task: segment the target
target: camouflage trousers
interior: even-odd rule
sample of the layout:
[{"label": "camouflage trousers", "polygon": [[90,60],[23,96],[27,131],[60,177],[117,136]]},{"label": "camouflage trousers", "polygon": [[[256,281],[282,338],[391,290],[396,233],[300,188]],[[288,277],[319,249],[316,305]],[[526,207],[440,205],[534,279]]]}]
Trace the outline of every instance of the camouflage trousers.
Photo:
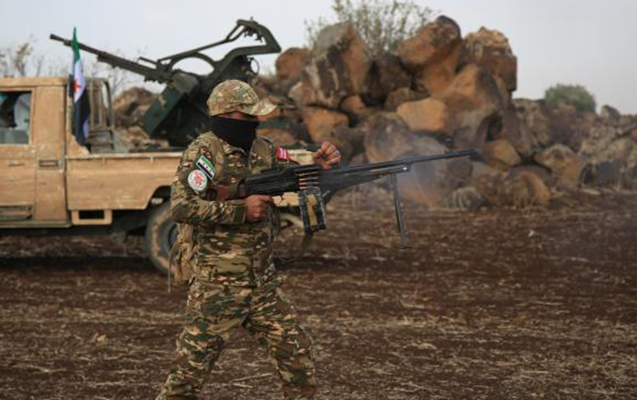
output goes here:
[{"label": "camouflage trousers", "polygon": [[314,364],[311,348],[311,339],[304,330],[296,321],[293,308],[280,291],[278,281],[275,279],[257,288],[234,287],[195,280],[190,287],[187,309],[187,322],[177,340],[177,352],[174,365],[157,400],[186,399],[196,399],[212,366],[218,358],[233,329],[243,327],[265,347],[276,368],[282,383],[284,399],[309,399],[313,397],[316,389],[314,377]]}]

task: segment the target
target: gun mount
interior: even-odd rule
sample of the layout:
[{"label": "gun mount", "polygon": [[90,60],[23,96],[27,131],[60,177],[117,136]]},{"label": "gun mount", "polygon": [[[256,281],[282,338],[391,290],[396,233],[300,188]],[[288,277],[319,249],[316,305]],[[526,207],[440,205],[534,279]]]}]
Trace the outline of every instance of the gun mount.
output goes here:
[{"label": "gun mount", "polygon": [[[216,42],[155,60],[140,57],[139,62],[126,59],[79,43],[80,49],[97,56],[98,61],[144,76],[145,80],[166,84],[166,87],[141,118],[140,125],[152,138],[168,140],[171,146],[185,147],[202,132],[208,129],[208,116],[206,102],[214,87],[219,83],[228,79],[238,79],[249,82],[257,73],[252,67],[254,55],[277,53],[281,51],[281,47],[268,29],[254,20],[240,20],[225,38]],[[251,37],[262,44],[240,47],[231,50],[221,59],[217,61],[202,52],[234,41],[246,36]],[[176,64],[187,59],[198,59],[210,65],[212,71],[205,76],[175,68]],[[66,46],[72,46],[71,41],[52,34],[50,39],[62,42]]]}]

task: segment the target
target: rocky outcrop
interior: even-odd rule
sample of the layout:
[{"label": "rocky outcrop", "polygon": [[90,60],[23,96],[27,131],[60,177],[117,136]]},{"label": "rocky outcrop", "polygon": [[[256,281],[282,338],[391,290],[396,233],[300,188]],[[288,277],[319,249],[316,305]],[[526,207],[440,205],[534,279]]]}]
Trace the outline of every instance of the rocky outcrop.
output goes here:
[{"label": "rocky outcrop", "polygon": [[[572,107],[550,108],[542,101],[511,98],[517,86],[517,60],[506,37],[500,32],[484,28],[463,37],[457,24],[448,17],[439,17],[399,45],[396,54],[381,52],[372,59],[366,45],[350,23],[333,24],[322,31],[312,49],[293,48],[281,53],[276,62],[276,74],[259,78],[256,86],[261,96],[267,96],[280,107],[257,133],[283,144],[317,144],[327,140],[337,145],[346,163],[353,158],[363,162],[378,162],[415,155],[426,155],[466,148],[479,149],[480,157],[415,164],[408,175],[401,176],[400,183],[405,199],[431,207],[449,207],[472,210],[493,206],[522,207],[547,204],[555,192],[577,190],[585,186],[602,187],[606,190],[637,189],[637,116],[627,116],[608,106],[603,106],[599,114],[578,112]],[[132,128],[128,137],[132,146],[143,145],[148,139],[135,122],[153,98],[148,93],[131,91],[115,101],[118,124]]]},{"label": "rocky outcrop", "polygon": [[451,117],[447,106],[443,101],[433,98],[428,98],[423,100],[406,102],[397,107],[396,114],[402,118],[412,131],[445,132],[449,127],[449,121]]},{"label": "rocky outcrop", "polygon": [[407,89],[411,87],[412,78],[411,74],[404,68],[397,56],[391,53],[382,53],[371,63],[371,67],[367,76],[365,95],[369,103],[382,105],[385,101],[390,93],[403,88]]},{"label": "rocky outcrop", "polygon": [[416,32],[415,36],[407,40],[400,45],[398,49],[398,56],[403,64],[412,71],[417,71],[435,63],[449,55],[462,40],[460,28],[454,20],[444,16],[440,16],[432,23],[426,25]]},{"label": "rocky outcrop", "polygon": [[476,65],[471,64],[464,68],[456,77],[448,89],[440,95],[434,97],[441,100],[446,106],[451,119],[448,124],[448,132],[453,138],[458,147],[479,147],[496,131],[501,129],[502,112],[504,101],[492,76],[484,69]]},{"label": "rocky outcrop", "polygon": [[123,128],[128,128],[137,124],[148,108],[157,97],[157,94],[153,93],[146,89],[138,87],[135,87],[122,91],[113,101],[113,108],[115,116],[115,126]]},{"label": "rocky outcrop", "polygon": [[471,63],[479,65],[488,70],[496,79],[500,79],[504,84],[507,91],[512,92],[516,90],[517,86],[517,59],[514,55],[507,39],[505,35],[496,30],[490,30],[483,27],[477,32],[471,33],[467,35],[464,41],[464,63]]},{"label": "rocky outcrop", "polygon": [[317,107],[306,107],[303,111],[303,119],[306,123],[309,135],[312,141],[316,143],[322,143],[323,141],[330,140],[334,137],[334,132],[336,128],[348,126],[348,119],[346,115],[339,112]]},{"label": "rocky outcrop", "polygon": [[507,171],[513,167],[519,165],[522,160],[511,143],[504,139],[500,139],[489,142],[484,145],[482,154],[486,163],[494,168],[505,171]]},{"label": "rocky outcrop", "polygon": [[284,81],[295,81],[300,79],[302,71],[306,64],[310,53],[308,49],[304,48],[298,48],[294,47],[286,50],[277,57],[275,64],[277,78]]},{"label": "rocky outcrop", "polygon": [[361,93],[371,62],[370,54],[367,46],[355,29],[352,23],[345,22],[326,27],[319,34],[302,74],[301,88],[296,90],[302,92],[297,98],[303,106],[315,105],[337,109],[344,98]]}]

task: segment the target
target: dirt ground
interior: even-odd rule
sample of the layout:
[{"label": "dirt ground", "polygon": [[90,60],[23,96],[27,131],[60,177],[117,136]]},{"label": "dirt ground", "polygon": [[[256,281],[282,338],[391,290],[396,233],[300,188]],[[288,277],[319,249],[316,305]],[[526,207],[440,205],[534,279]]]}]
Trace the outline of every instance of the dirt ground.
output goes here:
[{"label": "dirt ground", "polygon": [[[296,304],[300,318],[314,335],[321,399],[637,399],[637,195],[599,195],[562,196],[548,208],[462,213],[409,209],[406,216],[412,248],[399,250],[392,209],[373,212],[349,199],[336,199],[329,206],[329,230],[318,234],[309,251],[300,259],[284,267],[285,290]],[[105,237],[0,238],[0,399],[151,399],[165,378],[184,309],[185,289],[179,288],[167,293],[166,278],[156,273],[144,257],[140,240],[131,240],[125,247]],[[240,330],[234,337],[212,373],[203,399],[279,399],[278,382],[263,350]]]}]

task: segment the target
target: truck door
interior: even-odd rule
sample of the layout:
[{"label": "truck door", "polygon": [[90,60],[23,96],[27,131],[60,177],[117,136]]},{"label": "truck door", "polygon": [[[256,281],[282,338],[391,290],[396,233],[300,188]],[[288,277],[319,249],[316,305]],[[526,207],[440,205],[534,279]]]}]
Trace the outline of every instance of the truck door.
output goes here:
[{"label": "truck door", "polygon": [[69,219],[66,204],[65,163],[65,135],[67,90],[67,86],[41,86],[36,89],[34,101],[34,119],[32,124],[33,138],[36,153],[35,174],[35,210],[33,219],[41,226],[45,225],[52,226],[68,223]]},{"label": "truck door", "polygon": [[35,185],[36,163],[35,150],[33,145],[31,124],[33,112],[32,105],[33,92],[29,90],[12,89],[10,90],[0,89],[0,226],[8,221],[22,221],[31,219],[34,215],[35,197]]}]

